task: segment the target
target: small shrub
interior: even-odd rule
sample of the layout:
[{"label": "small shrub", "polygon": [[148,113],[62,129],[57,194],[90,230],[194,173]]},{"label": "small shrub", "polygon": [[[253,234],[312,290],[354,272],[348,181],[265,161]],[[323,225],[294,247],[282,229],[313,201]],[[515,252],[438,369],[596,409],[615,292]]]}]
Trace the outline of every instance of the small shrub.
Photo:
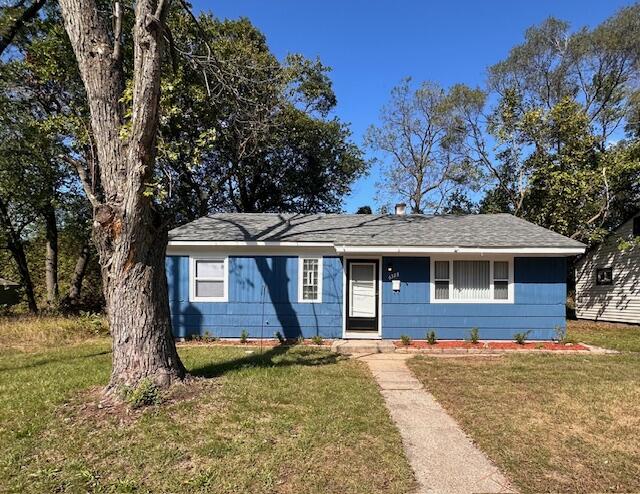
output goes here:
[{"label": "small shrub", "polygon": [[544,349],[544,344],[542,343],[538,343],[537,345],[536,343],[535,349],[542,350],[540,349]]},{"label": "small shrub", "polygon": [[400,336],[400,339],[402,343],[404,346],[408,346],[410,345],[412,340],[410,336],[404,334]]},{"label": "small shrub", "polygon": [[99,335],[108,333],[108,329],[105,317],[101,314],[88,311],[79,311],[79,317],[80,321],[89,328],[94,334]]},{"label": "small shrub", "polygon": [[527,332],[519,332],[514,334],[514,339],[516,343],[523,345],[526,341],[528,338],[530,331],[525,331]]},{"label": "small shrub", "polygon": [[323,341],[323,339],[321,336],[317,335],[316,335],[312,337],[312,342],[316,345],[322,345]]},{"label": "small shrub", "polygon": [[566,328],[560,326],[556,326],[555,329],[555,335],[554,339],[558,342],[560,343],[564,343],[567,337]]},{"label": "small shrub", "polygon": [[300,344],[304,344],[304,340],[305,341],[303,336],[301,334],[297,339],[297,343]]},{"label": "small shrub", "polygon": [[152,380],[145,378],[140,381],[136,387],[132,387],[126,386],[122,388],[122,396],[125,402],[133,408],[139,408],[146,406],[156,405],[161,403],[161,395],[160,390],[156,384]]},{"label": "small shrub", "polygon": [[475,327],[474,327],[470,329],[469,337],[469,341],[473,344],[477,344],[479,341],[479,328]]},{"label": "small shrub", "polygon": [[575,338],[569,337],[567,334],[566,328],[560,326],[556,326],[555,331],[555,335],[554,340],[561,344],[569,345],[574,344],[578,342]]},{"label": "small shrub", "polygon": [[437,342],[436,332],[433,330],[431,330],[427,335],[427,342],[431,345],[435,345]]},{"label": "small shrub", "polygon": [[283,335],[280,331],[276,331],[274,334],[279,343],[282,344],[286,343],[286,340]]},{"label": "small shrub", "polygon": [[249,331],[248,333],[247,329],[243,329],[240,336],[240,341],[242,344],[247,343],[248,338],[249,336]]}]

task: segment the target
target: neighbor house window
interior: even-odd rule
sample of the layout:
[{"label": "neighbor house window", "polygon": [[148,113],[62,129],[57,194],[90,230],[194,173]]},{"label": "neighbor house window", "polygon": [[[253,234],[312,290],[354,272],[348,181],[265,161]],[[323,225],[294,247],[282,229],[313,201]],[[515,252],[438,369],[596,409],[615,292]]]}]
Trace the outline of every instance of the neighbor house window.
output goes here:
[{"label": "neighbor house window", "polygon": [[322,257],[299,257],[298,294],[299,302],[322,302]]},{"label": "neighbor house window", "polygon": [[512,277],[512,260],[490,260],[482,259],[460,260],[446,259],[448,260],[434,260],[432,266],[432,300],[436,302],[470,302],[474,303],[489,302],[513,302],[511,281]]},{"label": "neighbor house window", "polygon": [[612,270],[611,266],[606,268],[598,268],[596,271],[596,285],[611,285],[613,282]]},{"label": "neighbor house window", "polygon": [[228,272],[227,265],[228,262],[226,257],[222,258],[191,258],[191,289],[190,301],[227,301],[227,296]]}]

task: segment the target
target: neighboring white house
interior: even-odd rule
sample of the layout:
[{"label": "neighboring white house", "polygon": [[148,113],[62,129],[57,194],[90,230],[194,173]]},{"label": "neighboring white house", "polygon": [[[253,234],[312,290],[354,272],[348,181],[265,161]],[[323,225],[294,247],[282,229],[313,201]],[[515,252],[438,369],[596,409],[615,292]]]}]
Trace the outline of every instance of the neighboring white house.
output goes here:
[{"label": "neighboring white house", "polygon": [[625,250],[619,248],[620,241],[640,237],[640,212],[610,234],[603,242],[587,252],[583,258],[578,261],[576,268],[576,314],[577,318],[640,324],[640,244]]}]

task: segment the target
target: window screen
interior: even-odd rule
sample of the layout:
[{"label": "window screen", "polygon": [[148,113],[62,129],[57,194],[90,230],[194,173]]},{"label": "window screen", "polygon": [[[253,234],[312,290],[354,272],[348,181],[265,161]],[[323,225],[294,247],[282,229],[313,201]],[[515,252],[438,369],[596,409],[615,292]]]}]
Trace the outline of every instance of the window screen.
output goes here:
[{"label": "window screen", "polygon": [[435,261],[434,265],[435,273],[434,271],[435,294],[435,299],[445,300],[449,298],[449,284],[450,280],[449,275],[449,261]]},{"label": "window screen", "polygon": [[224,298],[225,263],[223,259],[207,260],[199,259],[195,261],[195,296],[206,298]]},{"label": "window screen", "polygon": [[507,261],[494,261],[494,299],[499,300],[508,300],[508,295],[509,266]]}]

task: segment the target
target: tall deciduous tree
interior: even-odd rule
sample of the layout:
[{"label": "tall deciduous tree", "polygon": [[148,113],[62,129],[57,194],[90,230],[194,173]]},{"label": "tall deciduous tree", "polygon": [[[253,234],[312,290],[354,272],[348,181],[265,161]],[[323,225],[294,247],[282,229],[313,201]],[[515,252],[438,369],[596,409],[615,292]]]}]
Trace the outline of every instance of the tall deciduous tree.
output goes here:
[{"label": "tall deciduous tree", "polygon": [[[640,55],[640,5],[624,9],[592,30],[584,29],[571,33],[567,23],[552,18],[527,30],[524,43],[513,48],[507,58],[489,69],[489,84],[486,91],[460,85],[452,89],[454,106],[459,126],[466,135],[463,152],[481,169],[489,180],[489,189],[481,204],[481,212],[507,211],[564,234],[583,240],[596,239],[602,235],[616,208],[623,207],[621,198],[630,199],[628,192],[639,175],[637,160],[624,161],[624,129],[634,133],[633,109],[638,93],[637,86]],[[487,109],[487,100],[495,100],[496,104]]]},{"label": "tall deciduous tree", "polygon": [[449,93],[434,82],[423,82],[416,90],[412,88],[410,79],[406,79],[392,91],[391,100],[381,111],[380,124],[369,128],[365,138],[366,143],[373,151],[384,154],[383,165],[384,182],[378,185],[389,197],[405,199],[414,213],[422,213],[431,210],[437,212],[450,191],[461,184],[470,182],[474,175],[467,162],[460,154],[461,134],[457,129]]},{"label": "tall deciduous tree", "polygon": [[165,272],[165,259],[167,234],[165,222],[155,207],[151,196],[145,193],[147,184],[153,181],[156,152],[156,138],[160,110],[159,106],[166,17],[171,2],[162,0],[139,0],[135,3],[133,35],[132,94],[130,107],[126,108],[122,103],[126,80],[123,71],[122,25],[125,14],[122,3],[115,2],[113,30],[111,15],[106,14],[94,0],[60,0],[65,26],[76,57],[88,100],[103,198],[99,201],[88,183],[85,191],[94,208],[94,239],[100,259],[108,318],[113,339],[113,367],[108,391],[123,385],[137,385],[141,379],[149,378],[159,385],[167,385],[185,376],[185,370],[177,353],[171,330]]},{"label": "tall deciduous tree", "polygon": [[[155,184],[167,197],[166,207],[173,212],[178,223],[195,219],[212,211],[267,212],[331,212],[340,210],[342,199],[352,183],[366,168],[358,148],[351,143],[349,128],[330,113],[337,103],[326,68],[318,60],[309,60],[299,55],[289,55],[281,62],[271,53],[265,37],[246,19],[220,21],[205,13],[199,14],[197,25],[181,11],[172,11],[169,20],[177,54],[190,53],[196,64],[179,64],[174,71],[163,74],[163,118],[160,126],[159,169]],[[209,63],[210,58],[218,62],[214,65]]]}]

